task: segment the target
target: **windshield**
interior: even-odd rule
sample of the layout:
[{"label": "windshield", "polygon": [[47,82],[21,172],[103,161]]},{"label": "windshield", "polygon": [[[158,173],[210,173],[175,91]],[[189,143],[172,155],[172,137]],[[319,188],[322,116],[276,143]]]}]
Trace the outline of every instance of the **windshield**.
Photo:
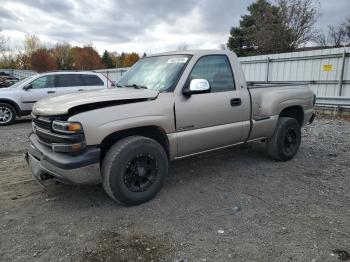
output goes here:
[{"label": "windshield", "polygon": [[153,90],[161,91],[165,91],[171,89],[177,82],[180,76],[190,57],[186,55],[171,55],[167,56],[161,56],[144,58],[134,65],[117,83],[117,87],[126,87],[145,88]]}]

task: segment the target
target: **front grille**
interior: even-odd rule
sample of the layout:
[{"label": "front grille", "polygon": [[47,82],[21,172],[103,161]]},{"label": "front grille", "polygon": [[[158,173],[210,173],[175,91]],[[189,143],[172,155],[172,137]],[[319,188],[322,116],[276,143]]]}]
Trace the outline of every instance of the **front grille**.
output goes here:
[{"label": "front grille", "polygon": [[36,118],[34,118],[33,121],[35,125],[36,126],[43,129],[47,130],[51,130],[52,121],[48,118],[40,117]]}]

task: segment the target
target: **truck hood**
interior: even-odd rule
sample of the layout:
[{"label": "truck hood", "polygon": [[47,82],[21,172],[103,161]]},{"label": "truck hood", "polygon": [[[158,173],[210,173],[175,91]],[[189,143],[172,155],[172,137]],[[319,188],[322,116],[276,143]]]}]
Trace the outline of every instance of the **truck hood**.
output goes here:
[{"label": "truck hood", "polygon": [[41,100],[36,103],[33,108],[33,114],[36,115],[48,116],[57,115],[64,115],[68,114],[70,109],[81,107],[83,106],[84,110],[83,111],[93,110],[94,109],[111,105],[116,105],[123,102],[135,102],[154,99],[158,96],[159,92],[158,91],[141,89],[125,88],[116,88],[114,89],[105,89],[97,91],[91,91],[68,94]]}]

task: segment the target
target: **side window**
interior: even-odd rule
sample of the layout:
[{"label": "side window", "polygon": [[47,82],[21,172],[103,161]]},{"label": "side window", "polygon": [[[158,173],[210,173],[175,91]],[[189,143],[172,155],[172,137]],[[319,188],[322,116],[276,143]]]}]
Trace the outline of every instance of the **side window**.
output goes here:
[{"label": "side window", "polygon": [[199,59],[192,70],[188,80],[189,82],[193,79],[206,79],[210,84],[211,92],[215,92],[230,91],[235,90],[235,86],[230,64],[228,58],[224,55],[213,55],[211,56],[205,56]]},{"label": "side window", "polygon": [[38,78],[31,82],[32,88],[35,89],[40,89],[50,87],[48,86],[47,85],[49,78],[48,76],[44,76],[39,78]]},{"label": "side window", "polygon": [[55,75],[55,86],[58,87],[71,87],[80,86],[84,86],[84,84],[79,74],[63,74],[61,75]]},{"label": "side window", "polygon": [[85,87],[86,86],[103,86],[104,84],[103,82],[98,76],[94,75],[81,75],[83,79]]}]

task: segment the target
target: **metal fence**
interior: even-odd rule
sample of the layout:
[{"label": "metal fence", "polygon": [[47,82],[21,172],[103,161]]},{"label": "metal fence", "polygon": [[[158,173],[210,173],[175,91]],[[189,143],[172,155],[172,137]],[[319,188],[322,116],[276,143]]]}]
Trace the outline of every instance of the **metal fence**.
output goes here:
[{"label": "metal fence", "polygon": [[240,59],[247,81],[258,83],[268,83],[277,84],[289,82],[308,84],[315,93],[317,97],[317,103],[321,105],[333,105],[350,106],[350,47],[337,48],[298,52],[258,56],[244,57]]},{"label": "metal fence", "polygon": [[21,79],[23,79],[31,76],[37,74],[37,72],[32,70],[25,70],[9,69],[0,69],[0,72],[3,72],[9,74],[14,77]]},{"label": "metal fence", "polygon": [[[350,106],[350,47],[337,48],[307,51],[245,57],[240,58],[244,73],[248,82],[277,84],[281,84],[289,82],[308,84],[315,93],[317,97],[317,103],[321,105],[327,105]],[[113,69],[103,69],[94,71],[103,74],[113,81],[117,81],[127,72],[129,68],[117,68]],[[0,69],[0,72],[5,72],[21,79],[37,73],[35,71],[27,70]]]}]

